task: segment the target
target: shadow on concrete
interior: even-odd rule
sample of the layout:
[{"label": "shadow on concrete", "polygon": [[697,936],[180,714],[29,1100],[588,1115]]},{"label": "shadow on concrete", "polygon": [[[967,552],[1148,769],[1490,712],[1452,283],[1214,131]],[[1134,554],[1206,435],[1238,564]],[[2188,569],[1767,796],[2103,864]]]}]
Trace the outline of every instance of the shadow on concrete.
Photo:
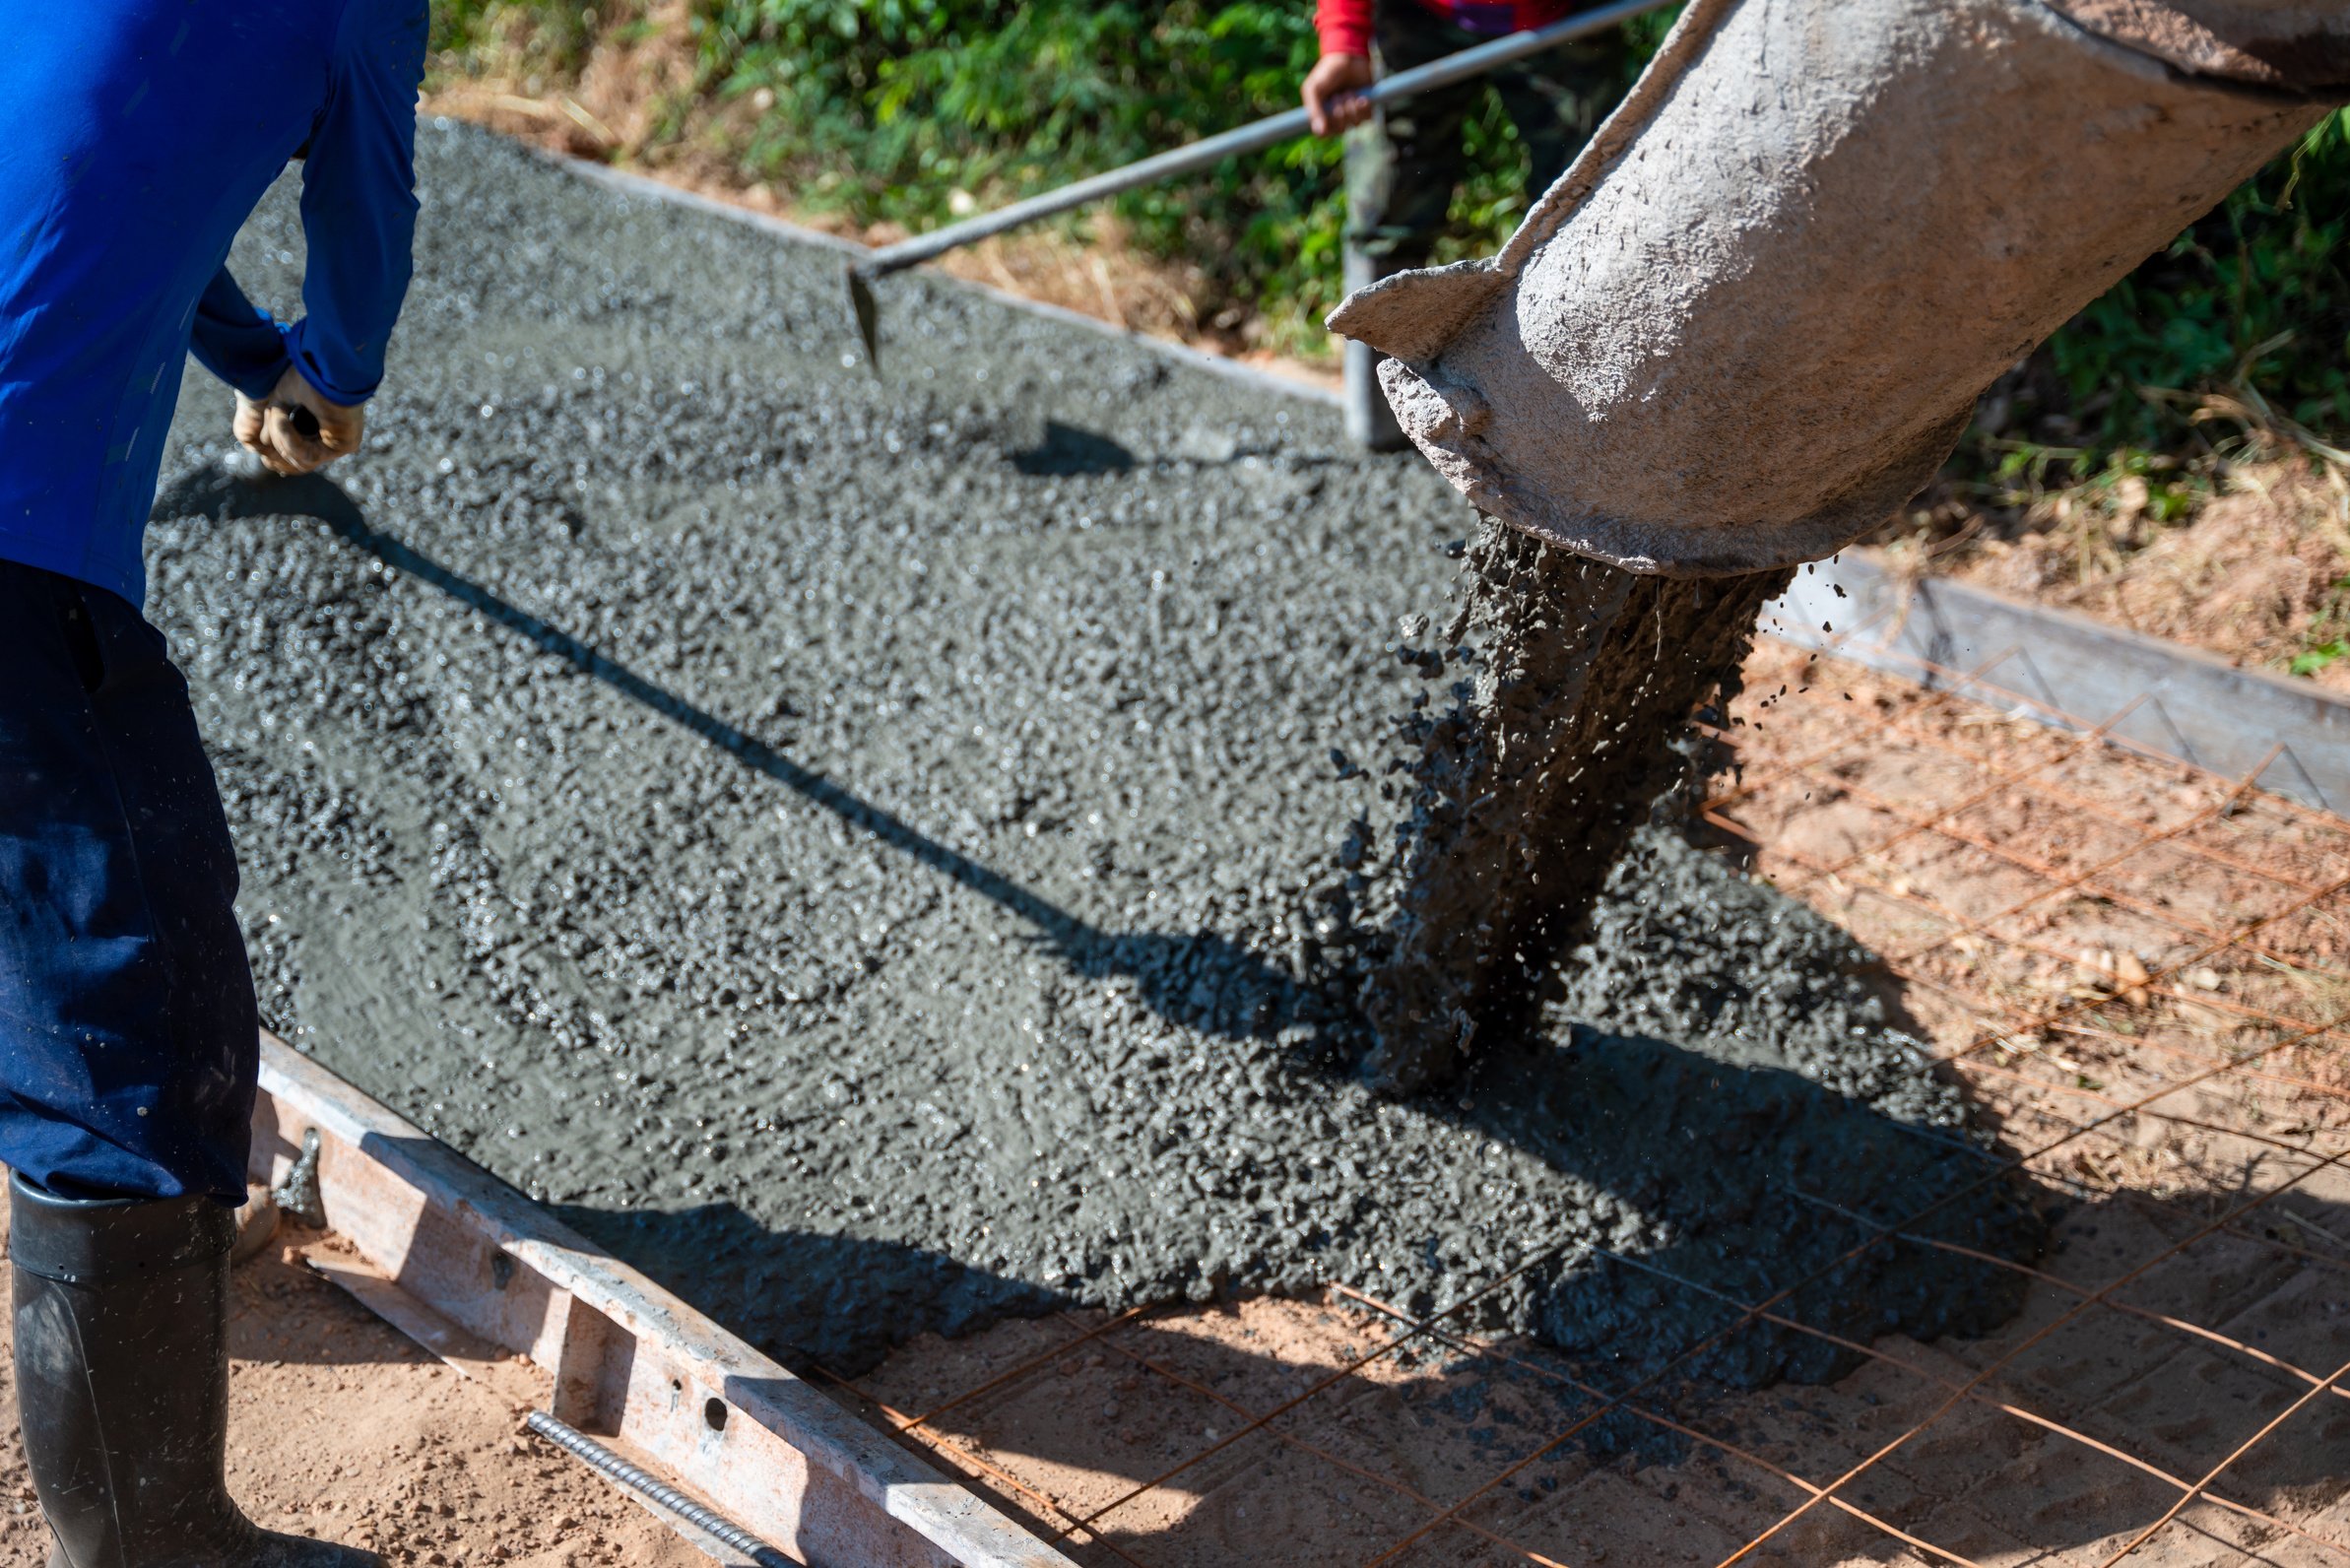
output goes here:
[{"label": "shadow on concrete", "polygon": [[337,483],[323,475],[248,478],[214,467],[193,472],[165,490],[155,506],[156,516],[206,516],[222,521],[266,517],[306,517],[320,522],[353,547],[467,605],[579,673],[667,718],[816,807],[1031,924],[1046,948],[1087,977],[1132,976],[1147,1005],[1173,1023],[1209,1035],[1231,1037],[1271,1031],[1319,1001],[1291,975],[1218,933],[1115,933],[1099,928],[984,863],[949,847],[894,814],[666,687],[367,521],[363,511]]},{"label": "shadow on concrete", "polygon": [[[1741,1305],[1773,1300],[1781,1316],[1860,1342],[1895,1331],[1923,1340],[1987,1334],[2012,1318],[2023,1300],[2023,1276],[1924,1243],[1942,1240],[2018,1262],[2039,1256],[2047,1227],[2037,1197],[1983,1148],[1946,1133],[1902,1123],[1784,1069],[1735,1067],[1663,1041],[1581,1032],[1573,1046],[1489,1051],[1458,1101],[1403,1103],[1388,1115],[1448,1124],[1447,1146],[1473,1150],[1486,1141],[1518,1146],[1624,1207],[1557,1216],[1558,1244],[1488,1304],[1534,1320],[1539,1338],[1569,1354],[1599,1357],[1618,1373],[1677,1359],[1681,1371],[1729,1387],[1832,1380],[1858,1364],[1858,1351],[1791,1328],[1742,1321]],[[890,1242],[776,1231],[724,1203],[681,1209],[566,1208],[562,1217],[779,1357],[856,1373],[916,1333],[949,1335],[1070,1304],[1077,1294]],[[1427,1287],[1395,1303],[1415,1315],[1438,1310],[1492,1282],[1467,1270],[1442,1271],[1458,1219],[1429,1216]],[[1346,1156],[1346,1144],[1325,1138],[1267,1158],[1266,1185],[1277,1189],[1305,1176],[1305,1162]],[[1135,1179],[1153,1191],[1190,1192],[1182,1150]],[[1413,1249],[1408,1211],[1374,1212],[1357,1220]],[[1241,1217],[1241,1252],[1317,1245],[1271,1229],[1253,1235]],[[1456,1321],[1480,1332],[1506,1322],[1501,1311],[1471,1309]],[[1918,1216],[1915,1241],[1875,1240],[1877,1228]],[[1079,1274],[1101,1278],[1107,1257],[1085,1257]],[[1003,1216],[1012,1230],[1039,1222],[1017,1214]]]},{"label": "shadow on concrete", "polygon": [[1042,436],[1035,446],[1010,454],[1012,469],[1027,477],[1085,477],[1125,473],[1138,466],[1137,454],[1114,438],[1048,419],[1044,424]]},{"label": "shadow on concrete", "polygon": [[[1577,1031],[1568,1044],[1492,1040],[1452,1099],[1398,1108],[1519,1147],[1620,1198],[1635,1211],[1622,1234],[1579,1239],[1553,1265],[1520,1277],[1549,1348],[1521,1347],[1517,1363],[1441,1356],[1337,1404],[1392,1403],[1396,1442],[1468,1444],[1462,1469],[1512,1463],[1598,1406],[1571,1382],[1620,1392],[1726,1329],[1721,1343],[1676,1364],[1653,1400],[1705,1431],[1707,1403],[1777,1378],[1818,1383],[1850,1372],[1860,1353],[1782,1324],[1750,1322],[1736,1304],[1770,1300],[1777,1316],[1861,1343],[1888,1333],[1960,1339],[2056,1316],[2071,1298],[1917,1240],[1859,1247],[1881,1226],[1941,1204],[1915,1234],[2017,1260],[2038,1256],[2046,1225],[2085,1252],[2105,1229],[2129,1229],[2078,1278],[2095,1289],[2212,1218],[2204,1200],[2125,1200],[2055,1214],[2050,1193],[2000,1173],[1995,1156],[1941,1132],[1892,1119],[1794,1073],[1726,1063],[1668,1042]],[[368,524],[349,495],[322,478],[261,485],[203,474],[172,489],[163,505],[176,515],[303,515],[696,735],[823,810],[1017,914],[1076,967],[1141,978],[1153,1007],[1190,1027],[1228,1035],[1266,1028],[1298,1006],[1292,979],[1214,936],[1106,933]],[[728,1202],[668,1210],[557,1207],[561,1217],[784,1360],[864,1374],[912,1334],[960,1335],[997,1320],[1051,1314],[1061,1294],[914,1245],[771,1227]],[[2016,1403],[2081,1425],[2133,1453],[2164,1443],[2181,1473],[2199,1474],[2306,1387],[2244,1354],[2094,1312],[2016,1369]],[[1156,1391],[1149,1419],[1100,1415],[1129,1397],[1023,1379],[941,1421],[999,1450],[1144,1481],[1198,1435],[1155,1408],[1196,1413],[1198,1429],[1233,1418],[1203,1387],[1262,1412],[1299,1391],[1297,1361],[1229,1337],[1142,1325],[1120,1337],[1125,1348],[1183,1371],[1180,1395],[1107,1351],[1103,1363]],[[2256,1248],[2219,1269],[2197,1256],[2148,1278],[2149,1299],[2182,1320],[2218,1328],[2322,1376],[2350,1352],[2350,1309],[2304,1277],[2319,1267]],[[2327,1396],[2234,1473],[2255,1500],[2338,1489],[2350,1475],[2350,1403]],[[1613,1455],[1687,1470],[1699,1453],[1683,1439],[1619,1413],[1596,1421],[1525,1471],[1524,1505],[1538,1509]],[[2093,1511],[2051,1510],[2034,1519],[2028,1537],[2068,1544],[2101,1537],[2112,1524]],[[2314,1202],[2296,1204],[2300,1226],[2350,1239],[2350,1211]],[[1451,1301],[1487,1281],[1470,1277],[1442,1292]],[[1044,1334],[1051,1320],[1002,1332]]]},{"label": "shadow on concrete", "polygon": [[[1441,1121],[1521,1148],[1623,1201],[1651,1231],[1620,1237],[1620,1247],[1733,1299],[1755,1300],[1816,1269],[1826,1272],[1795,1299],[1840,1331],[1866,1335],[1895,1326],[1922,1337],[1984,1331],[2013,1311],[2013,1294],[1894,1245],[1840,1264],[1856,1221],[1831,1218],[1837,1209],[1892,1218],[1963,1185],[1970,1146],[1888,1119],[1790,1072],[1730,1066],[1674,1045],[1583,1032],[1566,1048],[1524,1034],[1491,1040],[1454,1098],[1413,1102],[1398,1114]],[[457,600],[583,674],[701,737],[752,770],[1030,923],[1043,944],[1081,974],[1134,977],[1151,1009],[1192,1030],[1230,1037],[1271,1032],[1322,1006],[1297,979],[1219,935],[1106,932],[908,822],[369,523],[347,493],[325,477],[252,483],[215,470],[180,482],[159,507],[175,515],[313,517],[357,549]],[[942,1282],[935,1266],[868,1259],[856,1271],[771,1266],[763,1282],[745,1282],[723,1317],[832,1363],[878,1354],[887,1332],[913,1333],[1035,1310],[1045,1298],[1020,1281]],[[1686,1288],[1628,1264],[1581,1255],[1529,1278],[1545,1338],[1567,1347],[1620,1356],[1719,1312]],[[1735,1382],[1832,1376],[1850,1354],[1763,1327],[1708,1358],[1709,1375]],[[1952,1206],[1973,1243],[2006,1257],[2030,1256],[2038,1236],[2027,1206],[1994,1184]],[[706,1281],[725,1255],[773,1252],[739,1221],[679,1251]],[[882,1280],[846,1313],[806,1292],[831,1277]],[[857,1348],[803,1338],[816,1331],[858,1334]],[[651,1239],[630,1232],[607,1238],[626,1256]],[[1334,1067],[1302,1048],[1294,1065],[1302,1072]]]}]

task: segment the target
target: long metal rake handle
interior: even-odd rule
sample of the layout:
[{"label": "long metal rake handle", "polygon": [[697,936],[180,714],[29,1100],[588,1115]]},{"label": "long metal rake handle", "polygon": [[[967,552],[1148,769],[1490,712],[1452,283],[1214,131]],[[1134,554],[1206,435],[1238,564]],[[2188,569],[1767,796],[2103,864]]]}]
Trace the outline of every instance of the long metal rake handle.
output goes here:
[{"label": "long metal rake handle", "polygon": [[[1306,110],[1301,106],[867,253],[846,267],[847,301],[870,367],[879,370],[879,311],[872,282],[947,251],[1123,191],[1209,166],[1223,160],[1307,134],[1312,127]],[[1374,105],[1384,104],[1485,74],[1501,66],[1592,34],[1667,4],[1671,0],[1617,0],[1536,30],[1505,36],[1373,83],[1361,96]]]},{"label": "long metal rake handle", "polygon": [[[854,265],[866,279],[878,279],[952,249],[1111,195],[1212,165],[1220,161],[1305,135],[1312,127],[1302,106],[1244,125],[874,251]],[[1372,104],[1384,104],[1479,76],[1504,65],[1596,33],[1666,4],[1669,0],[1618,0],[1533,31],[1512,34],[1380,80],[1361,93]]]}]

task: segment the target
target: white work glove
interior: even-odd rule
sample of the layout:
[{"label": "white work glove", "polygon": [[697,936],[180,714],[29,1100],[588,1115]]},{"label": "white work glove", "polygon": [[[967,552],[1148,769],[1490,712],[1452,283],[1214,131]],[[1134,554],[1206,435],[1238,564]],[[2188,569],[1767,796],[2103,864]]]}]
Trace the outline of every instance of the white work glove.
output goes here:
[{"label": "white work glove", "polygon": [[308,474],[359,448],[363,436],[363,410],[329,402],[290,365],[266,400],[258,402],[236,392],[233,430],[238,443],[255,454],[271,472],[286,476]]},{"label": "white work glove", "polygon": [[1373,109],[1359,95],[1375,81],[1372,62],[1367,56],[1338,53],[1323,53],[1304,81],[1301,96],[1314,134],[1327,136],[1339,133],[1367,121]]}]

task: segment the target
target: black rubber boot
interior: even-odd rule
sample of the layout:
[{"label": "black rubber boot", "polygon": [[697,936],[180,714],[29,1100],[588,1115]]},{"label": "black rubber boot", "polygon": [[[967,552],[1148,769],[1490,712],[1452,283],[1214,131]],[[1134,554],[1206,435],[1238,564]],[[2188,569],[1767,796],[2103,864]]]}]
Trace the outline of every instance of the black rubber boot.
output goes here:
[{"label": "black rubber boot", "polygon": [[380,1568],[381,1558],[357,1549],[266,1533],[251,1525],[228,1494],[225,1481],[228,1405],[227,1302],[233,1211],[210,1200],[65,1200],[15,1176],[10,1186],[17,1401],[30,1470],[56,1542],[49,1568]]}]

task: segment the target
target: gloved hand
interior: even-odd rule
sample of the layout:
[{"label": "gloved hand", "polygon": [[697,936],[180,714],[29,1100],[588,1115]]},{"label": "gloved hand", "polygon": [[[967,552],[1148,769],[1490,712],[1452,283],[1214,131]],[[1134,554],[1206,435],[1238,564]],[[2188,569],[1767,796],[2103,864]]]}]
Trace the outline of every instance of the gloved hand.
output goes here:
[{"label": "gloved hand", "polygon": [[363,436],[363,410],[330,403],[290,365],[265,401],[256,402],[238,391],[232,426],[236,439],[274,473],[287,476],[310,473],[359,448]]},{"label": "gloved hand", "polygon": [[1373,107],[1359,97],[1360,91],[1372,85],[1374,74],[1371,60],[1361,54],[1323,53],[1304,81],[1301,96],[1314,134],[1332,135],[1351,128],[1369,119]]}]

